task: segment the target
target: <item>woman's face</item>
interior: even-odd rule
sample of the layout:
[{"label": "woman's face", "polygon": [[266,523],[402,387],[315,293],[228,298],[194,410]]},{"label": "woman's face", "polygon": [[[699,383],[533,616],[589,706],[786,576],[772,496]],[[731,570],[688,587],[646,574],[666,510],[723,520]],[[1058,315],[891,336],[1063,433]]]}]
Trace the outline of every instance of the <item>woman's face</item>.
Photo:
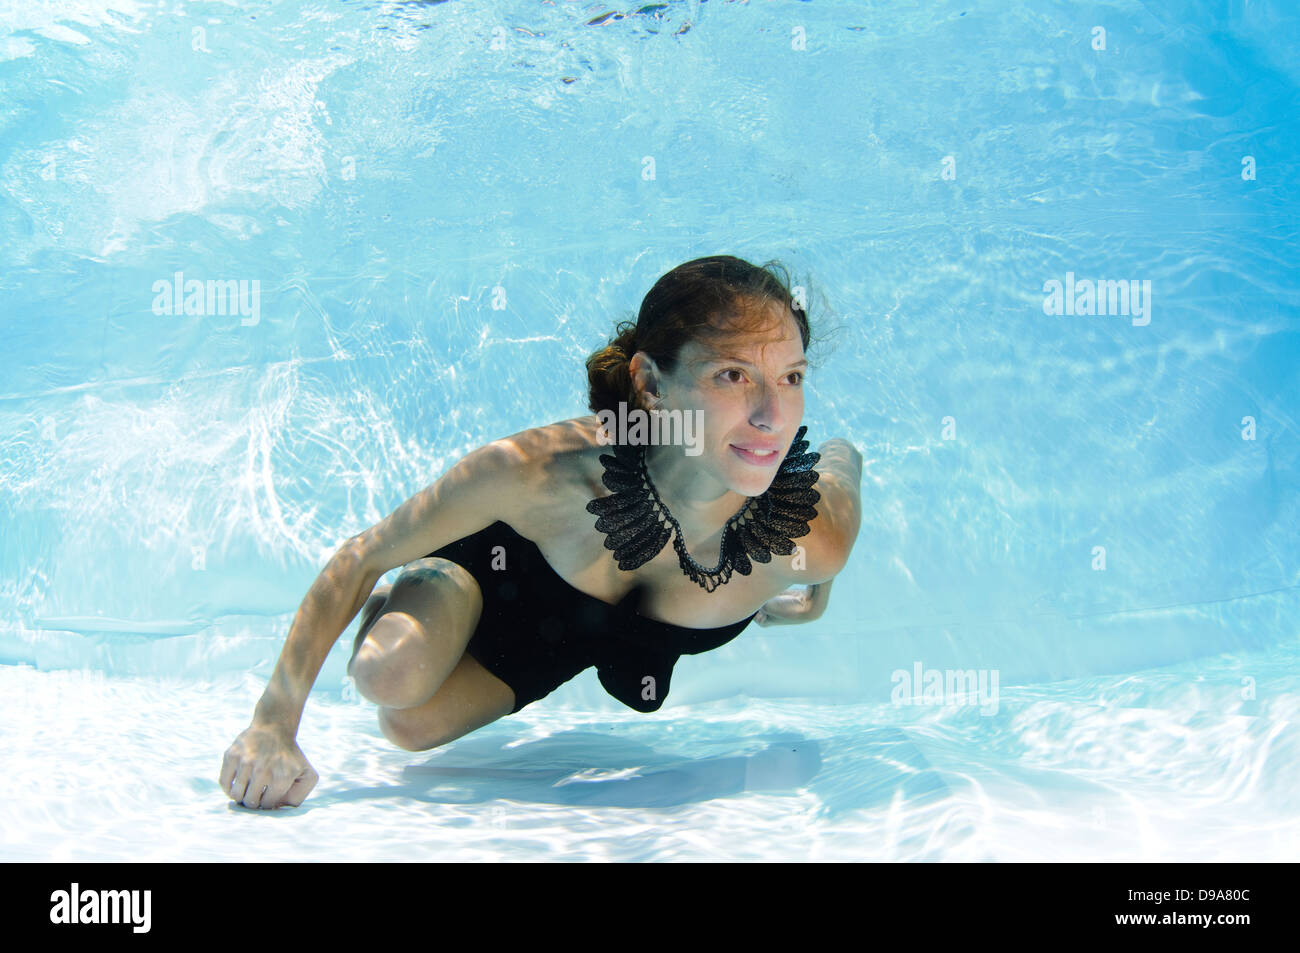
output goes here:
[{"label": "woman's face", "polygon": [[768,489],[800,425],[804,410],[803,379],[807,365],[798,328],[788,308],[773,301],[762,305],[775,323],[770,328],[708,344],[695,341],[683,348],[673,373],[664,377],[663,391],[666,395],[660,409],[697,409],[702,453],[693,459],[728,489],[745,496],[758,496]]}]

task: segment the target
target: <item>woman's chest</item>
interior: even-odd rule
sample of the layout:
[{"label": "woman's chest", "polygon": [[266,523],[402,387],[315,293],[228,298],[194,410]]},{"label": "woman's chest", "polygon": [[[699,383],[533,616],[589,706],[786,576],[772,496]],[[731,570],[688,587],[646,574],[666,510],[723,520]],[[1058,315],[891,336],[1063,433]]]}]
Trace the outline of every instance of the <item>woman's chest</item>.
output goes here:
[{"label": "woman's chest", "polygon": [[[516,532],[533,542],[551,570],[568,585],[602,602],[617,606],[633,589],[639,589],[633,608],[644,617],[677,626],[701,629],[730,625],[756,612],[764,603],[796,582],[799,574],[793,571],[794,556],[772,555],[766,564],[750,559],[748,575],[733,570],[726,581],[709,591],[688,576],[674,544],[675,533],[671,528],[659,552],[634,569],[620,570],[614,552],[605,546],[606,535],[594,528],[598,517],[586,509],[590,500],[608,495],[601,483],[602,466],[598,458],[599,446],[577,453],[558,453],[552,460],[531,504],[522,513],[517,511],[511,521]],[[706,540],[686,540],[688,554],[706,571],[718,569],[722,532]]]},{"label": "woman's chest", "polygon": [[[555,513],[548,519],[536,513],[527,526],[514,527],[522,535],[532,540],[551,569],[570,586],[603,602],[616,605],[633,590],[640,588],[634,610],[647,618],[686,628],[715,628],[737,622],[758,610],[766,601],[786,589],[792,581],[779,563],[789,557],[774,556],[768,564],[753,562],[748,576],[733,570],[728,581],[709,592],[686,574],[670,537],[655,556],[634,570],[619,570],[614,553],[603,544],[606,537],[594,528],[595,517],[583,509],[572,513]],[[716,537],[694,555],[705,570],[714,570],[718,564],[720,538]]]}]

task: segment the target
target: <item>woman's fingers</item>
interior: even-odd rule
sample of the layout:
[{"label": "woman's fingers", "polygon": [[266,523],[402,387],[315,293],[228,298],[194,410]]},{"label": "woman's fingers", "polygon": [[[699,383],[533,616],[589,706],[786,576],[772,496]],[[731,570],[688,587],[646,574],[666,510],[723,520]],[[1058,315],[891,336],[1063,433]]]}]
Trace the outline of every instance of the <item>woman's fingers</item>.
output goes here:
[{"label": "woman's fingers", "polygon": [[247,792],[251,776],[251,765],[241,762],[228,793],[238,803],[242,803]]},{"label": "woman's fingers", "polygon": [[761,625],[786,624],[797,624],[814,620],[819,617],[825,606],[826,598],[825,589],[817,585],[806,588],[791,588],[767,601],[755,616],[755,620]]},{"label": "woman's fingers", "polygon": [[318,781],[318,777],[289,732],[274,727],[251,726],[236,739],[223,759],[219,781],[229,798],[246,807],[257,809],[273,809],[284,804],[299,806]]},{"label": "woman's fingers", "polygon": [[231,797],[231,792],[238,769],[240,760],[238,756],[234,754],[233,749],[228,749],[223,758],[222,766],[219,776],[220,787]]},{"label": "woman's fingers", "polygon": [[318,774],[308,765],[306,771],[295,780],[281,799],[284,804],[295,807],[299,806],[315,786],[318,780]]}]

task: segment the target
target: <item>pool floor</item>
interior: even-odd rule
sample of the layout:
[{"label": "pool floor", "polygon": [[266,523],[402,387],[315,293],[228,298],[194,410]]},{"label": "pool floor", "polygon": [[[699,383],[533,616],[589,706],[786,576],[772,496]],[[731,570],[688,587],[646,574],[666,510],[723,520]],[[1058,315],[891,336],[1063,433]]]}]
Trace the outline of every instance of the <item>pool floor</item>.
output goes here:
[{"label": "pool floor", "polygon": [[[543,701],[438,750],[406,753],[382,738],[371,703],[312,697],[297,740],[322,779],[302,807],[265,812],[235,807],[217,788],[222,754],[246,722],[264,684],[254,676],[208,685],[0,665],[0,694],[14,702],[0,710],[0,739],[12,789],[0,831],[0,861],[720,861],[1282,861],[1300,856],[1300,677],[1293,647],[1251,656],[1226,656],[1163,669],[1044,685],[1004,687],[996,715],[962,707],[926,708],[746,698],[668,709],[651,716],[549,710]],[[1248,671],[1255,697],[1241,687]]]}]

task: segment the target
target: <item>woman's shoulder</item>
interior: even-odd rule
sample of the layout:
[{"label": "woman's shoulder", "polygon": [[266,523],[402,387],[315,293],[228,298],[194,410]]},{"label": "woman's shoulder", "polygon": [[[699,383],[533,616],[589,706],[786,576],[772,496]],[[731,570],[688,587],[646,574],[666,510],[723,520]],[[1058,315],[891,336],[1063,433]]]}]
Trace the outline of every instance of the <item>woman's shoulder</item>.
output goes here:
[{"label": "woman's shoulder", "polygon": [[573,507],[597,496],[601,488],[599,454],[608,450],[597,440],[598,416],[589,416],[567,419],[531,428],[503,438],[497,443],[507,445],[519,458],[529,476],[526,490],[527,502],[514,527],[521,535],[534,540],[547,537],[558,528],[556,524],[571,521]]},{"label": "woman's shoulder", "polygon": [[510,446],[528,466],[540,475],[562,478],[574,475],[578,471],[588,469],[587,464],[598,455],[602,447],[597,438],[597,431],[600,421],[594,414],[585,417],[573,418],[531,428],[501,439],[498,443]]}]

